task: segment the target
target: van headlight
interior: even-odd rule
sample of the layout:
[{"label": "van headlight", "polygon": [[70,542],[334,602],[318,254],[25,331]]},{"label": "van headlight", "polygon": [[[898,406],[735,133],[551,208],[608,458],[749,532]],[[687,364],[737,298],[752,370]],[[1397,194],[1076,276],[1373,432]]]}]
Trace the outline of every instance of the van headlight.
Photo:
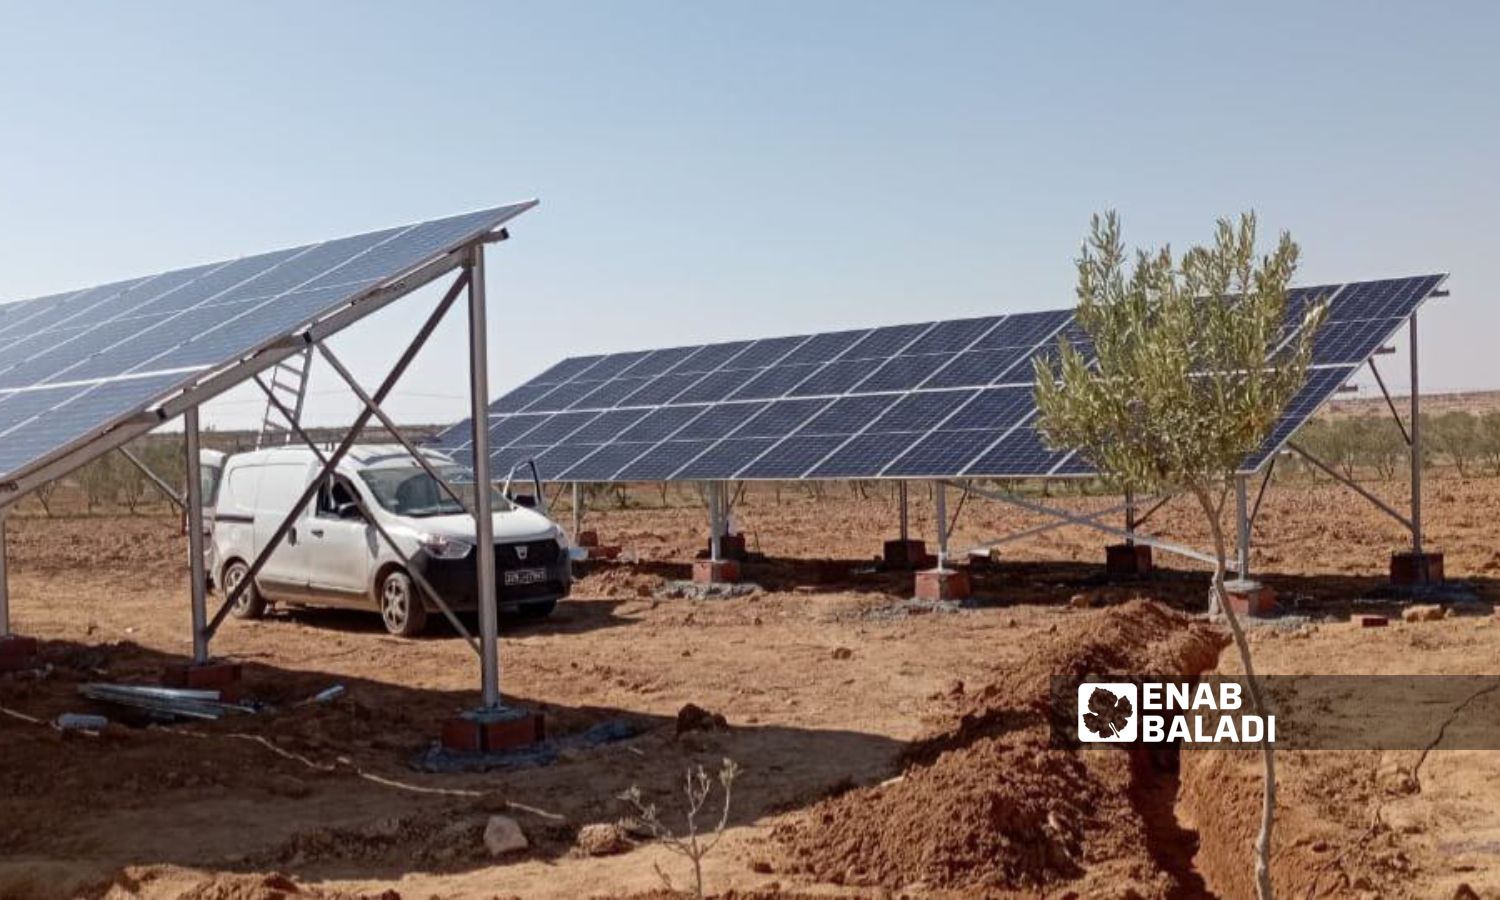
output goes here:
[{"label": "van headlight", "polygon": [[473,549],[473,544],[462,540],[440,535],[421,535],[419,539],[421,548],[432,558],[443,560],[455,560],[467,557]]}]

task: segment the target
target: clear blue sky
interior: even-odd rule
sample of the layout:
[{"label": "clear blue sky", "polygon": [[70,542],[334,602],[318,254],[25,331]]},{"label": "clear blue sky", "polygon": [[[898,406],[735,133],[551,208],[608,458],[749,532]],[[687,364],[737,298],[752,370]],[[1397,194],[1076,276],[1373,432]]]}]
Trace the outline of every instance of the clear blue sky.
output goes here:
[{"label": "clear blue sky", "polygon": [[[1133,241],[1182,244],[1206,237],[1212,218],[1253,206],[1269,228],[1289,228],[1304,247],[1303,283],[1450,269],[1452,294],[1424,317],[1425,389],[1496,388],[1500,313],[1489,300],[1500,271],[1495,245],[1500,127],[1500,7],[1489,3],[1220,5],[924,3],[262,3],[0,4],[0,298],[11,299],[536,196],[543,200],[491,254],[493,390],[507,389],[562,355],[1069,305],[1074,256],[1091,211],[1118,207]],[[453,420],[465,410],[461,322],[451,324],[409,377],[393,408],[406,421]],[[372,382],[428,306],[409,300],[335,343]],[[324,372],[314,383],[313,419],[335,422],[354,410]],[[254,396],[242,392],[215,407],[209,419],[229,426],[258,416]]]}]

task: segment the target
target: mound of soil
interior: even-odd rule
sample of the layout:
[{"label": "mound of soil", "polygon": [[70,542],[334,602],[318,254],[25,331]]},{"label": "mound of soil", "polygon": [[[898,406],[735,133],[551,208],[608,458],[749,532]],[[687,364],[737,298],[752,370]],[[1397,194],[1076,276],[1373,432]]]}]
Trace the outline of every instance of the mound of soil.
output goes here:
[{"label": "mound of soil", "polygon": [[783,868],[829,882],[891,888],[1034,890],[1072,881],[1137,856],[1119,871],[1139,894],[1165,896],[1177,884],[1167,860],[1153,857],[1150,845],[1160,826],[1143,818],[1144,796],[1151,792],[1139,784],[1136,768],[1127,754],[1107,749],[1077,752],[1050,746],[1045,717],[1053,676],[1092,673],[1160,673],[1190,678],[1213,666],[1226,640],[1218,631],[1148,600],[1135,602],[1070,619],[1016,667],[966,699],[958,721],[950,728],[914,744],[907,756],[908,766],[901,779],[828,799],[775,829],[774,836],[786,853]]}]

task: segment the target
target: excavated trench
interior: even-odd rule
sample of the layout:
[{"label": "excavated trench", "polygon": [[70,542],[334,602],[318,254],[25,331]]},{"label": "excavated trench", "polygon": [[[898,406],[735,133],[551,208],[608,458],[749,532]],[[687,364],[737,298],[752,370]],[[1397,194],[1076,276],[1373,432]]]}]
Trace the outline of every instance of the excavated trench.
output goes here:
[{"label": "excavated trench", "polygon": [[1179,781],[1177,753],[1125,752],[1111,746],[1077,749],[1053,745],[1048,725],[1054,677],[1114,673],[1149,673],[1188,680],[1214,668],[1228,638],[1219,630],[1152,601],[1139,600],[1067,620],[1019,664],[1001,671],[995,682],[963,698],[953,725],[914,743],[906,751],[901,774],[885,784],[852,790],[821,802],[778,827],[773,835],[784,853],[779,869],[826,882],[891,889],[1030,894],[1074,891],[1082,895],[1176,898],[1212,896],[1194,864],[1200,838],[1176,819]]}]

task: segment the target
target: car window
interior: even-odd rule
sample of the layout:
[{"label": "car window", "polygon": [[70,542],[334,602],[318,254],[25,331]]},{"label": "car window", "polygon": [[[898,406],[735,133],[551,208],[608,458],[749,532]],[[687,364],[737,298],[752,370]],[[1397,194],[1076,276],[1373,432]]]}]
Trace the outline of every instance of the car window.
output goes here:
[{"label": "car window", "polygon": [[[413,462],[405,465],[393,465],[361,470],[359,475],[382,508],[398,515],[413,517],[459,514],[465,511],[424,469]],[[435,469],[464,499],[466,505],[472,507],[474,475],[469,468],[453,465],[438,465]],[[498,511],[510,506],[501,493],[491,487],[491,507]]]},{"label": "car window", "polygon": [[336,518],[339,507],[344,504],[358,503],[358,498],[356,490],[350,482],[343,475],[335,475],[325,481],[318,494],[317,503],[317,515]]}]

